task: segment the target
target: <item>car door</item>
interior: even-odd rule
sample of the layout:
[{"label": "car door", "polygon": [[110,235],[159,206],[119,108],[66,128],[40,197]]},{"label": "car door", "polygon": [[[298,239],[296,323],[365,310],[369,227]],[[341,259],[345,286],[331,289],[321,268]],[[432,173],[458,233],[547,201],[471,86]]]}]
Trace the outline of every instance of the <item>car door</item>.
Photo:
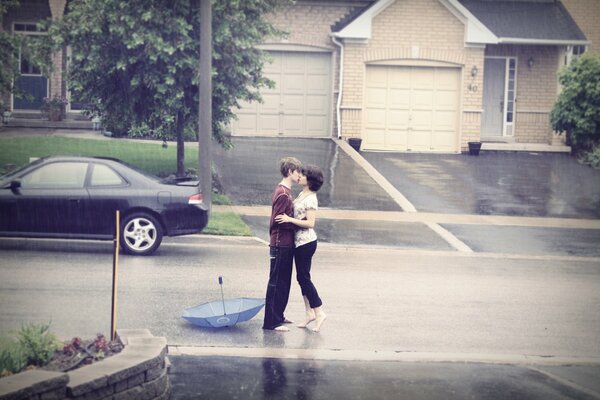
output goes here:
[{"label": "car door", "polygon": [[86,219],[82,221],[84,233],[92,235],[114,236],[116,232],[116,215],[115,211],[120,210],[122,214],[127,208],[128,204],[127,198],[128,190],[130,185],[121,175],[108,165],[100,162],[95,162],[91,164],[90,176],[87,186],[89,196],[86,207]]},{"label": "car door", "polygon": [[80,234],[82,230],[81,221],[84,216],[84,205],[89,196],[84,184],[88,169],[88,162],[57,161],[44,164],[20,177],[21,187],[15,191],[14,195],[17,211],[17,232],[37,234],[44,236],[66,236]]}]

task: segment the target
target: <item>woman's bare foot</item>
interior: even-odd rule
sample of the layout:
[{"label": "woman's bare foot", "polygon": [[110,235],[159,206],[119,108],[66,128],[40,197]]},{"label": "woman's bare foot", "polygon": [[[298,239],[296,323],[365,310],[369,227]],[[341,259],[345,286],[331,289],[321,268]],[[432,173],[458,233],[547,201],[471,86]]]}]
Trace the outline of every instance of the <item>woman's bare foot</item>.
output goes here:
[{"label": "woman's bare foot", "polygon": [[314,333],[315,332],[319,332],[322,324],[326,318],[327,317],[325,313],[323,312],[319,312],[321,313],[316,313],[316,320],[314,328],[312,329]]},{"label": "woman's bare foot", "polygon": [[305,323],[298,324],[297,327],[300,328],[306,328],[310,323],[316,319],[314,312],[312,312],[306,314],[306,318],[304,322]]},{"label": "woman's bare foot", "polygon": [[282,325],[279,326],[273,329],[274,331],[283,332],[289,332],[290,330],[290,329]]}]

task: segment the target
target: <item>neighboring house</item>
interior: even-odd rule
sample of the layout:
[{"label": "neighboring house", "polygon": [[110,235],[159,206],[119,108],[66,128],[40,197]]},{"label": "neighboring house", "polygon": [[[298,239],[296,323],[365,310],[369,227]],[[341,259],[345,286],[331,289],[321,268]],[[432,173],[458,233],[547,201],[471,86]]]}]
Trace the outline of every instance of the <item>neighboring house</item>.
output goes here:
[{"label": "neighboring house", "polygon": [[[32,64],[19,53],[19,61],[21,75],[15,85],[30,96],[19,99],[9,96],[4,100],[10,105],[13,112],[25,114],[39,113],[44,97],[63,97],[67,95],[65,82],[62,77],[63,71],[66,66],[66,58],[63,50],[54,54],[52,58],[54,69],[50,78],[46,77],[41,69]],[[11,8],[8,15],[4,16],[0,29],[16,35],[43,35],[46,33],[38,31],[36,23],[50,18],[59,19],[64,15],[66,0],[20,0],[18,7]]]},{"label": "neighboring house", "polygon": [[[484,141],[488,148],[517,145],[524,149],[563,144],[564,136],[554,135],[549,122],[549,113],[560,89],[557,78],[558,70],[584,51],[600,52],[600,0],[443,0],[297,0],[293,4],[284,6],[271,16],[272,23],[290,33],[285,39],[267,42],[259,46],[270,53],[272,61],[266,68],[266,75],[276,82],[276,88],[262,91],[264,103],[244,104],[236,113],[239,119],[231,124],[232,135],[263,135],[301,137],[359,137],[363,139],[363,149],[393,151],[456,152],[465,150],[469,141]],[[3,29],[19,34],[44,34],[32,30],[30,24],[49,17],[60,18],[64,13],[66,0],[21,0],[21,7],[5,18]],[[67,67],[67,55],[60,51],[55,57],[56,70],[49,81],[25,63],[22,67],[24,85],[31,85],[37,99],[51,95],[68,95],[62,73]],[[37,104],[13,103],[14,110],[36,110]]]}]

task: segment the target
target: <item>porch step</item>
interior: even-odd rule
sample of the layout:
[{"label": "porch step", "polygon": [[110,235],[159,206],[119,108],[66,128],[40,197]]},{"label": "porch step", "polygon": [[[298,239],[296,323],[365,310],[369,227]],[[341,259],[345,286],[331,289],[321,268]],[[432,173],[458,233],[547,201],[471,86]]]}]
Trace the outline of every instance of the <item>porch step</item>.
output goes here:
[{"label": "porch step", "polygon": [[564,145],[535,144],[527,143],[510,143],[488,142],[482,141],[481,151],[485,150],[508,151],[542,152],[569,153],[571,152],[571,147]]},{"label": "porch step", "polygon": [[87,129],[92,130],[94,127],[94,123],[89,120],[81,120],[71,119],[68,114],[66,119],[59,121],[49,121],[38,114],[31,117],[22,117],[14,115],[8,120],[10,121],[4,123],[4,126],[11,127],[36,128],[74,129]]}]

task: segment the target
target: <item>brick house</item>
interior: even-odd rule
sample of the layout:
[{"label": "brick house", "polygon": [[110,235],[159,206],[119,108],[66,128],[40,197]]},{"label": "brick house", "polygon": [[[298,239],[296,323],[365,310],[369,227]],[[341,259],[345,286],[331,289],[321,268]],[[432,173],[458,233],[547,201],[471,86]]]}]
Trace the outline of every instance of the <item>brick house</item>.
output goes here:
[{"label": "brick house", "polygon": [[[583,51],[600,52],[600,0],[376,0],[298,0],[293,4],[283,6],[270,17],[272,23],[290,33],[285,39],[266,42],[259,46],[269,53],[272,61],[266,68],[265,74],[277,83],[275,89],[263,91],[264,103],[244,104],[236,113],[239,119],[231,124],[231,133],[236,136],[255,135],[306,137],[361,137],[364,149],[394,151],[455,152],[466,150],[468,141],[483,141],[486,148],[562,149],[563,136],[554,135],[549,124],[549,112],[560,89],[557,80],[557,70]],[[67,0],[22,0],[21,14],[4,19],[4,29],[16,30],[17,24],[50,17],[61,18]],[[66,65],[66,54],[56,54],[55,59],[58,67],[47,85],[47,94],[67,93],[60,76]]]}]

